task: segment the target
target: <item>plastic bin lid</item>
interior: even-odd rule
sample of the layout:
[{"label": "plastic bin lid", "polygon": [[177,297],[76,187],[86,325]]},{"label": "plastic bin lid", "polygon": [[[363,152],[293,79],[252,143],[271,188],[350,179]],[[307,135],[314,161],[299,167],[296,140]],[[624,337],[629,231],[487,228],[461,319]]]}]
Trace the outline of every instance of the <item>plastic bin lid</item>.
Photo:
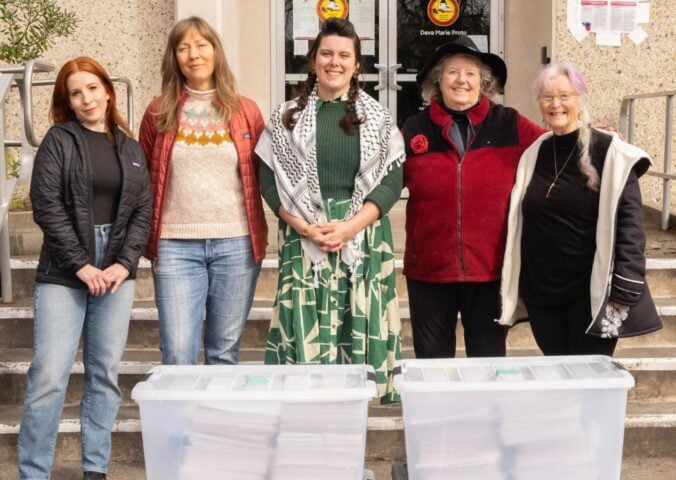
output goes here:
[{"label": "plastic bin lid", "polygon": [[634,379],[626,370],[614,363],[610,357],[598,355],[591,356],[571,356],[475,358],[424,359],[399,361],[395,366],[393,382],[396,390],[400,392],[421,391],[471,391],[526,390],[595,389],[621,388],[628,389],[634,387]]},{"label": "plastic bin lid", "polygon": [[151,400],[201,400],[270,400],[293,401],[322,401],[369,400],[376,395],[375,376],[373,366],[367,365],[188,365],[186,366],[161,366],[153,368],[146,379],[135,386],[132,391],[132,398],[139,402]]}]

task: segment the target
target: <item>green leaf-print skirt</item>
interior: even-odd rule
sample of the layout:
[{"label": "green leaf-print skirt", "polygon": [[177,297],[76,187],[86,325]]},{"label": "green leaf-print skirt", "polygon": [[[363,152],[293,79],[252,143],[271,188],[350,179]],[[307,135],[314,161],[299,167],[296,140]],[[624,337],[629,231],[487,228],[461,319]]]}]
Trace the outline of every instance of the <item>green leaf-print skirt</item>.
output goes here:
[{"label": "green leaf-print skirt", "polygon": [[[348,266],[340,260],[340,252],[329,253],[318,274],[318,287],[314,286],[314,274],[311,262],[301,248],[300,235],[280,219],[279,246],[280,267],[277,290],[265,354],[265,364],[370,364],[375,368],[378,395],[383,403],[397,401],[398,397],[393,389],[391,376],[394,362],[400,358],[400,315],[395,283],[396,276],[392,237],[389,218],[385,216],[366,228],[361,247],[362,262],[357,268],[355,280],[351,283]],[[326,199],[323,204],[329,220],[343,219],[351,201]]]}]

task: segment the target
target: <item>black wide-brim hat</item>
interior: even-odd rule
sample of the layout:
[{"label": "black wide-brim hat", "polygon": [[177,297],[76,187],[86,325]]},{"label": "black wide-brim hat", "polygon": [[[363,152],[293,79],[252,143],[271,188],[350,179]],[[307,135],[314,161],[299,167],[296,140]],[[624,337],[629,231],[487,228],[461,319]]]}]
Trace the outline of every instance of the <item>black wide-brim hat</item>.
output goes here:
[{"label": "black wide-brim hat", "polygon": [[490,53],[481,52],[472,40],[467,36],[461,36],[451,42],[443,44],[436,48],[416,77],[417,82],[421,85],[430,70],[445,56],[451,54],[463,54],[476,57],[491,69],[493,75],[503,89],[507,80],[507,68],[505,62],[497,55]]}]

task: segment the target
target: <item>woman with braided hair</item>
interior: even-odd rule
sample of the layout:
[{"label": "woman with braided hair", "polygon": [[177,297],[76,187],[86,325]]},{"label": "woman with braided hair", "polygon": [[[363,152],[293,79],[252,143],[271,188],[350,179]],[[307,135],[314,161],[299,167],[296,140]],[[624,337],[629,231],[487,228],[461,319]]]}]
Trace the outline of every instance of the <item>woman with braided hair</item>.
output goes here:
[{"label": "woman with braided hair", "polygon": [[379,397],[386,402],[395,399],[390,379],[391,370],[400,353],[400,321],[395,282],[394,254],[388,212],[399,197],[402,186],[401,166],[405,158],[403,140],[387,109],[360,89],[358,79],[361,60],[360,42],[352,24],[347,20],[329,19],[323,25],[307,56],[308,76],[300,96],[277,107],[256,148],[261,160],[261,194],[279,219],[280,232],[279,249],[280,267],[277,292],[268,339],[265,363],[339,364],[346,363],[372,364],[376,372]]}]

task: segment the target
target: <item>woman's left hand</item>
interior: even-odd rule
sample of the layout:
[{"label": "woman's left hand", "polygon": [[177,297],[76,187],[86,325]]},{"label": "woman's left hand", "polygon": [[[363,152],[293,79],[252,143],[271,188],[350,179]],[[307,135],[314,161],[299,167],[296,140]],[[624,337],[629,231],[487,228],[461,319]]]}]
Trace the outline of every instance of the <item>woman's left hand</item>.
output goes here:
[{"label": "woman's left hand", "polygon": [[349,240],[355,236],[358,230],[355,231],[353,223],[349,221],[336,221],[317,225],[321,228],[325,227],[330,230],[324,237],[322,245],[320,247],[323,251],[330,252],[338,252]]},{"label": "woman's left hand", "polygon": [[104,277],[110,282],[111,288],[110,294],[115,294],[124,280],[129,276],[129,272],[122,264],[118,263],[114,263],[108,267],[103,271]]},{"label": "woman's left hand", "polygon": [[335,252],[339,250],[351,239],[359,232],[377,220],[380,215],[379,207],[374,203],[367,200],[359,211],[349,220],[331,222],[321,225],[332,226],[332,231],[326,234],[326,238],[322,250],[329,252]]}]

